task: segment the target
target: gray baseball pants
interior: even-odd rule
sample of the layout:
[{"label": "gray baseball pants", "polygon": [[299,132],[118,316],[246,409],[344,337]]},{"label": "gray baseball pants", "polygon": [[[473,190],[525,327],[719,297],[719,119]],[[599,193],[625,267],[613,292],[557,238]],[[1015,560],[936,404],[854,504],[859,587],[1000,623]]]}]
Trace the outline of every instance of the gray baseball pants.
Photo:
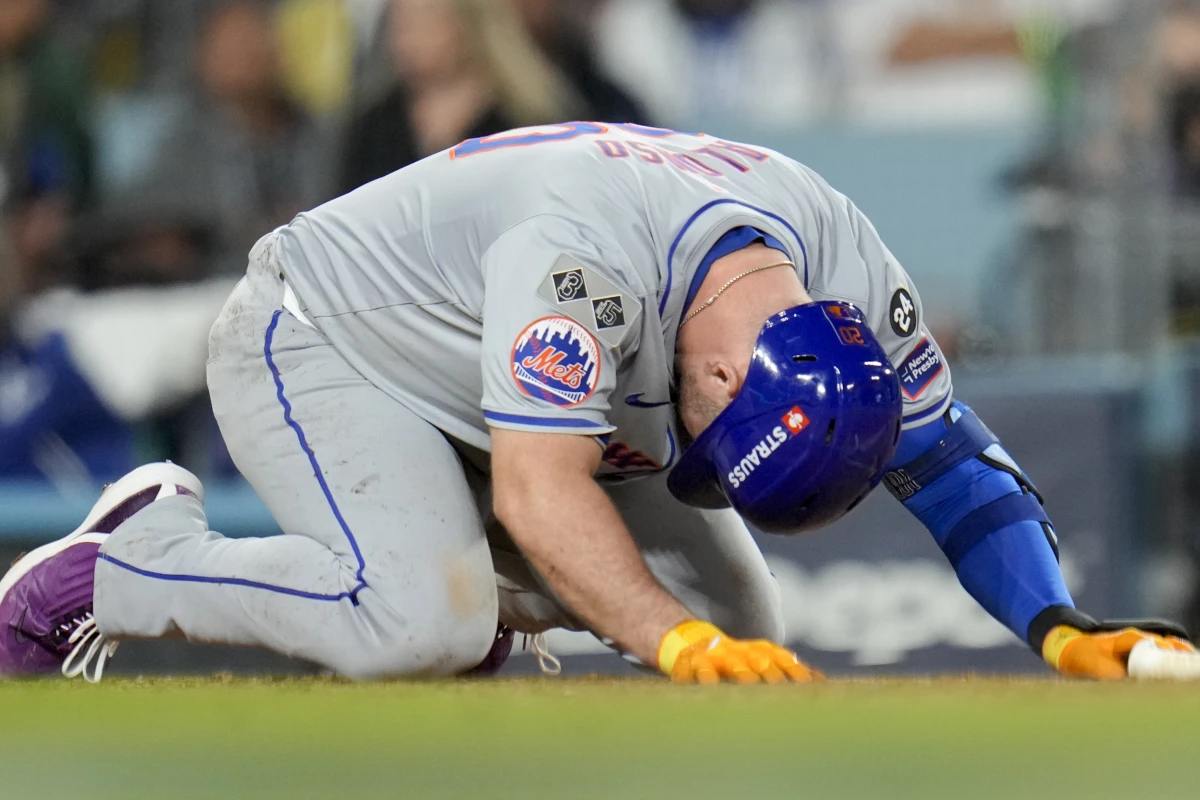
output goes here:
[{"label": "gray baseball pants", "polygon": [[[262,538],[231,539],[209,530],[202,504],[188,496],[165,497],[117,528],[102,548],[96,571],[95,614],[102,633],[119,639],[182,636],[194,641],[259,646],[314,662],[353,678],[454,674],[475,666],[490,649],[498,618],[521,632],[535,632],[553,627],[583,627],[546,587],[491,518],[485,457],[448,437],[371,384],[346,363],[320,333],[281,308],[284,285],[268,251],[252,252],[250,268],[212,329],[208,378],[214,411],[235,463],[268,507],[284,534]],[[654,573],[692,612],[737,636],[783,638],[777,585],[745,526],[733,512],[703,512],[675,502],[660,475],[612,487],[610,493]]]}]

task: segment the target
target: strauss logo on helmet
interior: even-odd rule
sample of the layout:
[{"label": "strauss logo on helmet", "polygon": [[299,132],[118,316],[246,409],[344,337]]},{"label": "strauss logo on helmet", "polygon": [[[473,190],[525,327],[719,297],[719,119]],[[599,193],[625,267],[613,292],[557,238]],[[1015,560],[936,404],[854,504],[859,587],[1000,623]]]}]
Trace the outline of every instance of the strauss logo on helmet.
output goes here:
[{"label": "strauss logo on helmet", "polygon": [[747,453],[727,476],[729,482],[735,489],[748,479],[752,473],[782,445],[808,427],[810,421],[798,406],[794,406],[781,419],[783,426],[776,426]]}]

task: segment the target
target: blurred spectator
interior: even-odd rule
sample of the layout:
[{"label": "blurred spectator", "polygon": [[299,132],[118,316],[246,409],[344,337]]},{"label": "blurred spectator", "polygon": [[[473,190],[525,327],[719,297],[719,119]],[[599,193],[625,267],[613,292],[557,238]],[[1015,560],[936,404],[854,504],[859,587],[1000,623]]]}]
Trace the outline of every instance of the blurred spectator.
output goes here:
[{"label": "blurred spectator", "polygon": [[580,3],[563,0],[511,0],[541,50],[567,78],[587,105],[585,116],[590,120],[652,124],[640,103],[605,74],[599,64],[589,29],[586,10]]},{"label": "blurred spectator", "polygon": [[1018,13],[1012,2],[990,0],[852,0],[840,6],[838,35],[846,57],[846,117],[874,124],[972,124],[1035,120],[1038,104],[1038,89],[1034,74],[1022,60]]},{"label": "blurred spectator", "polygon": [[168,137],[142,190],[159,192],[159,185],[187,199],[189,207],[202,210],[213,220],[217,234],[217,271],[234,273],[243,271],[246,253],[257,238],[328,196],[330,156],[320,132],[289,98],[283,88],[270,5],[252,0],[232,0],[218,3],[203,24],[198,47],[198,91],[191,107]]},{"label": "blurred spectator", "polygon": [[208,276],[217,243],[213,218],[189,196],[162,185],[155,185],[142,190],[122,193],[111,199],[95,212],[81,218],[72,237],[71,253],[75,263],[76,285],[86,291],[123,287],[197,282]]},{"label": "blurred spectator", "polygon": [[1195,199],[1200,199],[1200,79],[1195,82],[1189,82],[1172,91],[1168,106],[1175,190],[1180,194]]},{"label": "blurred spectator", "polygon": [[0,151],[11,164],[8,182],[27,193],[38,194],[61,191],[76,205],[87,198],[91,188],[91,145],[87,120],[89,109],[87,67],[72,44],[56,33],[51,25],[50,0],[5,0],[0,5]]},{"label": "blurred spectator", "polygon": [[733,122],[753,128],[787,128],[825,115],[837,94],[827,0],[612,0],[596,19],[602,65],[624,86],[635,92],[653,115],[667,125],[692,126],[714,121],[728,125]]},{"label": "blurred spectator", "polygon": [[118,477],[133,463],[132,432],[104,406],[74,363],[62,332],[51,332],[28,342],[12,334],[0,336],[0,479],[40,479],[64,486]]},{"label": "blurred spectator", "polygon": [[1167,82],[1176,82],[1184,78],[1200,76],[1200,3],[1195,0],[1170,0],[1159,23],[1155,46]]},{"label": "blurred spectator", "polygon": [[[95,292],[72,287],[32,290],[16,270],[0,270],[0,479],[45,479],[63,489],[114,478],[135,465],[135,429],[151,417],[161,418],[155,428],[160,438],[179,443],[207,436],[204,426],[189,418],[181,427],[170,418],[203,394],[207,331],[231,288],[231,280],[186,283],[168,288],[103,288],[137,283],[194,280],[206,269],[206,249],[211,239],[204,223],[169,198],[131,196],[83,219],[72,249],[72,272],[83,274]],[[203,462],[205,441],[192,451],[190,460]],[[161,454],[181,458],[179,450]]]},{"label": "blurred spectator", "polygon": [[354,120],[347,135],[341,185],[346,191],[466,139],[521,126],[554,122],[576,117],[583,106],[568,83],[541,53],[509,3],[496,0],[391,0],[382,32],[396,79],[381,99]]},{"label": "blurred spectator", "polygon": [[[1200,223],[1197,211],[1200,198],[1200,3],[1195,0],[1170,0],[1156,31],[1155,44],[1163,103],[1161,118],[1166,129],[1175,209],[1170,248],[1171,300],[1175,333],[1192,339],[1193,345],[1200,332]],[[1190,397],[1182,402],[1190,413],[1190,434],[1180,461],[1167,465],[1165,484],[1176,491],[1169,496],[1176,541],[1182,541],[1191,558],[1192,577],[1191,596],[1186,620],[1193,630],[1200,628],[1200,553],[1200,529],[1195,522],[1200,513],[1200,414]]]},{"label": "blurred spectator", "polygon": [[1156,47],[1164,92],[1164,115],[1169,140],[1174,189],[1179,195],[1200,200],[1200,4],[1191,0],[1177,0],[1170,5],[1157,30]]},{"label": "blurred spectator", "polygon": [[77,49],[52,27],[50,0],[3,0],[0,4],[0,200],[5,210],[5,223],[11,247],[7,255],[11,262],[0,267],[20,271],[23,281],[52,282],[51,270],[67,233],[72,212],[84,206],[92,196],[92,144],[89,126],[89,85],[86,67]]},{"label": "blurred spectator", "polygon": [[1059,40],[1066,31],[1108,20],[1120,9],[1116,0],[1058,0],[1052,4],[1041,0],[847,0],[836,5],[838,39],[846,72],[845,117],[853,120],[882,125],[971,125],[1037,121],[1042,108],[1042,89],[1030,57],[1044,39]]},{"label": "blurred spectator", "polygon": [[350,97],[355,43],[352,23],[345,0],[280,0],[277,12],[283,80],[291,95],[311,114],[322,117],[341,111]]},{"label": "blurred spectator", "polygon": [[598,19],[604,65],[626,86],[636,91],[653,112],[676,126],[738,123],[748,130],[785,129],[830,118],[883,126],[992,124],[1035,120],[1042,102],[1037,77],[1026,57],[1031,38],[1110,17],[1120,5],[1113,0],[868,0],[612,0]]},{"label": "blurred spectator", "polygon": [[[27,300],[0,352],[0,478],[44,479],[62,487],[113,479],[135,465],[134,426],[154,415],[175,412],[203,393],[207,332],[233,285],[226,280],[163,288],[129,288],[90,293],[61,289]],[[194,433],[204,437],[203,429],[191,424],[181,437],[173,430],[164,430],[167,438],[178,442]],[[205,453],[184,454],[191,463],[204,463]],[[179,460],[180,452],[162,452]]]}]

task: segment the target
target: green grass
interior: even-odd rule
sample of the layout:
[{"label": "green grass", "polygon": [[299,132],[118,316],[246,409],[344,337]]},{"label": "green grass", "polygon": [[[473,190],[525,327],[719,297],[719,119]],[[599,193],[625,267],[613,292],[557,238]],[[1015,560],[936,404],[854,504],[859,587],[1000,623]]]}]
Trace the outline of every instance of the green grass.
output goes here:
[{"label": "green grass", "polygon": [[110,680],[99,686],[53,681],[0,683],[0,798],[99,800],[103,798],[569,798],[643,798],[752,800],[756,798],[1017,798],[1198,798],[1200,691],[1188,685],[1119,685],[972,679],[921,681],[833,681],[815,687],[676,687],[654,680],[549,679],[355,685],[325,680],[238,680],[218,679]]}]

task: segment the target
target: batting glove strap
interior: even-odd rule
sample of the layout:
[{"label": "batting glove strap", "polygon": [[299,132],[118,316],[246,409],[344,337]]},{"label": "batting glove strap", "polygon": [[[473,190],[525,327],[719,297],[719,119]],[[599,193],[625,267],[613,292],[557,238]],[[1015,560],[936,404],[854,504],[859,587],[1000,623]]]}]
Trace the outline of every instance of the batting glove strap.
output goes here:
[{"label": "batting glove strap", "polygon": [[1035,653],[1044,656],[1044,643],[1050,631],[1059,626],[1067,626],[1080,631],[1092,631],[1098,629],[1100,623],[1092,617],[1070,606],[1052,605],[1040,612],[1031,622],[1027,631],[1027,641]]},{"label": "batting glove strap", "polygon": [[1146,619],[1127,619],[1103,620],[1098,623],[1093,632],[1100,632],[1115,631],[1132,628],[1160,636],[1176,638],[1191,642],[1191,637],[1187,630],[1182,625],[1168,620],[1153,618]]},{"label": "batting glove strap", "polygon": [[1027,640],[1034,652],[1044,656],[1046,638],[1051,630],[1061,625],[1076,629],[1084,633],[1111,632],[1134,628],[1148,633],[1191,641],[1188,631],[1182,626],[1169,620],[1157,619],[1118,619],[1098,621],[1094,618],[1074,608],[1066,606],[1050,606],[1037,615],[1028,628]]}]

